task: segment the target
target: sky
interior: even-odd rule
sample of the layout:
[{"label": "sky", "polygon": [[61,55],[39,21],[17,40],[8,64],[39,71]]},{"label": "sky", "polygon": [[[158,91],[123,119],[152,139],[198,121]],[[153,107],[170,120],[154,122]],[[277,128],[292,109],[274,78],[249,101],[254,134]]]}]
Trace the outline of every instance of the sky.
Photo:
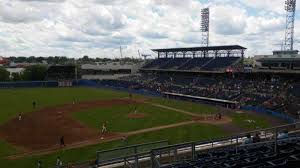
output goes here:
[{"label": "sky", "polygon": [[[284,0],[0,0],[0,56],[64,56],[77,58],[82,56],[116,58],[120,57],[120,46],[122,46],[123,56],[130,57],[138,57],[138,50],[143,54],[151,54],[154,58],[155,54],[150,49],[157,48],[190,47],[201,46],[201,34],[200,29],[201,17],[200,12],[203,7],[210,7],[210,45],[241,45],[248,48],[246,55],[251,56],[265,54],[270,54],[274,50],[279,50],[284,37],[285,21]],[[300,14],[296,13],[295,26],[295,49],[300,49],[299,37],[300,30],[296,29],[300,26]],[[300,8],[300,0],[297,4],[297,13]]]}]

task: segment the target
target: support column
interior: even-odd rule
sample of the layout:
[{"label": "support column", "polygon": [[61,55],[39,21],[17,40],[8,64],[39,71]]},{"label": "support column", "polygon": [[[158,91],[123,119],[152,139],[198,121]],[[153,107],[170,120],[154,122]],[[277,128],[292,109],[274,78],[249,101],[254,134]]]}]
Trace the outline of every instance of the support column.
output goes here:
[{"label": "support column", "polygon": [[217,50],[213,51],[215,52],[215,58],[218,57],[218,51]]},{"label": "support column", "polygon": [[228,51],[227,52],[227,57],[230,57],[230,53],[232,52]]}]

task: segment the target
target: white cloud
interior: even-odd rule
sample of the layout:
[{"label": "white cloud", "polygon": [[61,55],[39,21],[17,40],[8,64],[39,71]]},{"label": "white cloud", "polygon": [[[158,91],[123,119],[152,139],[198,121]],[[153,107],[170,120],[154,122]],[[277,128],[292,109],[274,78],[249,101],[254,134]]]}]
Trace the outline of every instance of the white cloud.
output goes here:
[{"label": "white cloud", "polygon": [[[151,53],[150,48],[173,47],[199,46],[201,41],[200,24],[201,19],[200,12],[201,8],[209,6],[211,10],[211,30],[210,37],[212,45],[235,44],[241,44],[248,48],[248,54],[252,55],[256,53],[270,53],[272,49],[280,48],[276,44],[281,42],[284,35],[285,13],[283,8],[284,2],[280,0],[241,0],[237,1],[231,0],[212,0],[207,3],[197,0],[0,0],[0,55],[23,55],[27,56],[36,55],[44,56],[51,55],[66,55],[72,57],[76,57],[87,54],[91,56],[111,57],[119,56],[119,46],[123,45],[125,56],[137,56],[137,49],[144,53]],[[300,33],[296,30],[296,36]]]},{"label": "white cloud", "polygon": [[217,6],[213,8],[212,9],[212,24],[211,24],[214,31],[218,34],[226,35],[230,35],[243,34],[247,25],[246,22],[247,17],[246,12],[244,9],[236,8],[238,7],[226,6]]}]

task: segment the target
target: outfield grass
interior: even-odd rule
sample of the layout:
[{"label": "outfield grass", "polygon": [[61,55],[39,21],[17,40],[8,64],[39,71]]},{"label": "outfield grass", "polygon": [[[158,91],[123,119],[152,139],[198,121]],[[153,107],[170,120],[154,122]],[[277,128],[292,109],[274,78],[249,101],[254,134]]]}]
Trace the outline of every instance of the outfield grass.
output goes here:
[{"label": "outfield grass", "polygon": [[196,103],[185,101],[171,99],[167,99],[163,98],[154,97],[149,100],[150,102],[159,104],[167,106],[184,110],[190,112],[198,114],[212,114],[217,112],[217,107],[209,105],[204,104]]},{"label": "outfield grass", "polygon": [[[226,135],[221,128],[212,125],[202,124],[193,124],[191,125],[178,127],[176,128],[171,128],[153,132],[133,136],[128,138],[127,145],[138,144],[142,143],[169,139],[171,144],[185,142],[190,141],[203,140],[207,140],[211,138],[215,138]],[[22,159],[15,160],[13,161],[4,159],[0,159],[0,167],[20,168],[29,167],[36,167],[38,160],[41,160],[46,167],[55,165],[56,157],[60,156],[64,162],[80,162],[88,160],[96,159],[96,151],[103,150],[125,146],[123,141],[115,141],[113,142],[94,145],[81,148],[62,151],[51,154],[40,156],[27,157]]]},{"label": "outfield grass", "polygon": [[13,155],[13,154],[17,154],[17,150],[15,148],[4,141],[2,140],[0,140],[0,158],[4,156]]},{"label": "outfield grass", "polygon": [[[0,115],[0,125],[7,121],[11,118],[17,116],[19,112],[28,112],[32,111],[32,101],[36,100],[38,104],[38,108],[51,106],[73,102],[74,98],[78,101],[101,99],[108,99],[125,97],[129,96],[127,92],[114,91],[106,89],[80,88],[34,88],[32,89],[3,89],[0,93],[0,104],[1,108]],[[135,105],[118,105],[108,108],[99,108],[73,113],[73,117],[85,124],[91,127],[99,129],[101,123],[108,120],[108,129],[115,132],[125,132],[162,125],[170,124],[188,120],[189,116],[173,111],[155,107],[147,104],[138,105],[138,111],[147,115],[142,119],[128,119],[127,114],[133,112]],[[28,157],[12,161],[3,159],[3,156],[14,154],[18,151],[5,142],[0,140],[0,167],[10,167],[14,168],[35,167],[38,160],[42,160],[45,166],[55,165],[55,158],[60,155],[65,162],[77,162],[95,158],[95,151],[124,146],[124,142],[118,141],[85,147],[77,149],[68,150],[41,156]],[[129,137],[127,141],[128,145],[168,139],[172,144],[182,142],[208,139],[226,135],[220,126],[215,126],[207,124],[194,124],[190,125],[167,129],[162,130]],[[150,102],[168,106],[175,108],[180,109],[199,114],[209,114],[217,112],[217,107],[176,100],[169,100],[161,98],[140,96],[134,95],[138,98],[145,98]],[[250,114],[232,114],[233,122],[237,127],[254,129],[258,127],[263,128],[270,126],[266,119],[259,116],[249,115]],[[256,120],[255,124],[250,124],[245,120]]]},{"label": "outfield grass", "polygon": [[[237,127],[247,129],[249,130],[260,129],[271,127],[271,124],[264,118],[260,116],[257,116],[253,114],[245,113],[234,113],[230,115],[232,119],[234,125],[235,124]],[[253,121],[255,122],[250,122]]]},{"label": "outfield grass", "polygon": [[[102,108],[91,109],[84,111],[76,112],[72,114],[74,118],[91,127],[98,129],[102,129],[102,123],[108,121],[108,130],[114,132],[126,132],[148,128],[164,125],[168,125],[189,120],[191,117],[184,114],[178,112],[160,108],[156,107],[146,104],[136,104],[132,105],[116,105],[112,107],[108,107]],[[137,106],[137,112],[140,113],[145,114],[145,118],[136,119],[128,118],[128,114],[133,113],[135,108]]]},{"label": "outfield grass", "polygon": [[109,90],[104,89],[84,88],[41,88],[23,89],[19,89],[13,88],[15,89],[1,89],[0,94],[0,105],[1,109],[0,114],[0,125],[8,120],[13,117],[18,115],[18,113],[23,112],[23,113],[32,111],[32,102],[36,100],[38,108],[68,103],[72,102],[73,100],[80,101],[100,99],[107,99],[118,98],[128,96],[128,94],[124,92],[120,92]]}]

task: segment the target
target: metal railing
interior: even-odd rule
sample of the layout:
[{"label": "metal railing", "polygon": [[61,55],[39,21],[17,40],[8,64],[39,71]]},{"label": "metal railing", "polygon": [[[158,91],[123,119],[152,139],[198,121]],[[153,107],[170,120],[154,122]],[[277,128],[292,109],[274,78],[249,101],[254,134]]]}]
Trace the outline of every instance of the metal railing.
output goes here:
[{"label": "metal railing", "polygon": [[197,154],[203,153],[213,149],[214,150],[218,148],[234,147],[237,151],[238,149],[243,143],[247,135],[253,135],[258,133],[262,141],[272,141],[274,145],[274,151],[277,151],[277,143],[279,139],[277,137],[278,133],[284,131],[288,131],[289,136],[294,134],[300,132],[300,123],[295,123],[293,124],[283,125],[266,129],[262,129],[243,133],[233,136],[225,138],[221,138],[208,141],[192,142],[174,145],[167,146],[159,148],[153,149],[151,152],[151,160],[152,168],[157,168],[162,167],[160,166],[184,161],[185,160],[192,160],[196,159]]},{"label": "metal railing", "polygon": [[116,165],[134,165],[128,167],[139,167],[139,160],[140,160],[146,157],[150,157],[151,151],[152,149],[164,146],[169,145],[169,142],[166,140],[162,141],[160,141],[135,145],[118,148],[109,150],[99,151],[96,152],[97,158],[97,166],[102,166],[115,164]]}]

